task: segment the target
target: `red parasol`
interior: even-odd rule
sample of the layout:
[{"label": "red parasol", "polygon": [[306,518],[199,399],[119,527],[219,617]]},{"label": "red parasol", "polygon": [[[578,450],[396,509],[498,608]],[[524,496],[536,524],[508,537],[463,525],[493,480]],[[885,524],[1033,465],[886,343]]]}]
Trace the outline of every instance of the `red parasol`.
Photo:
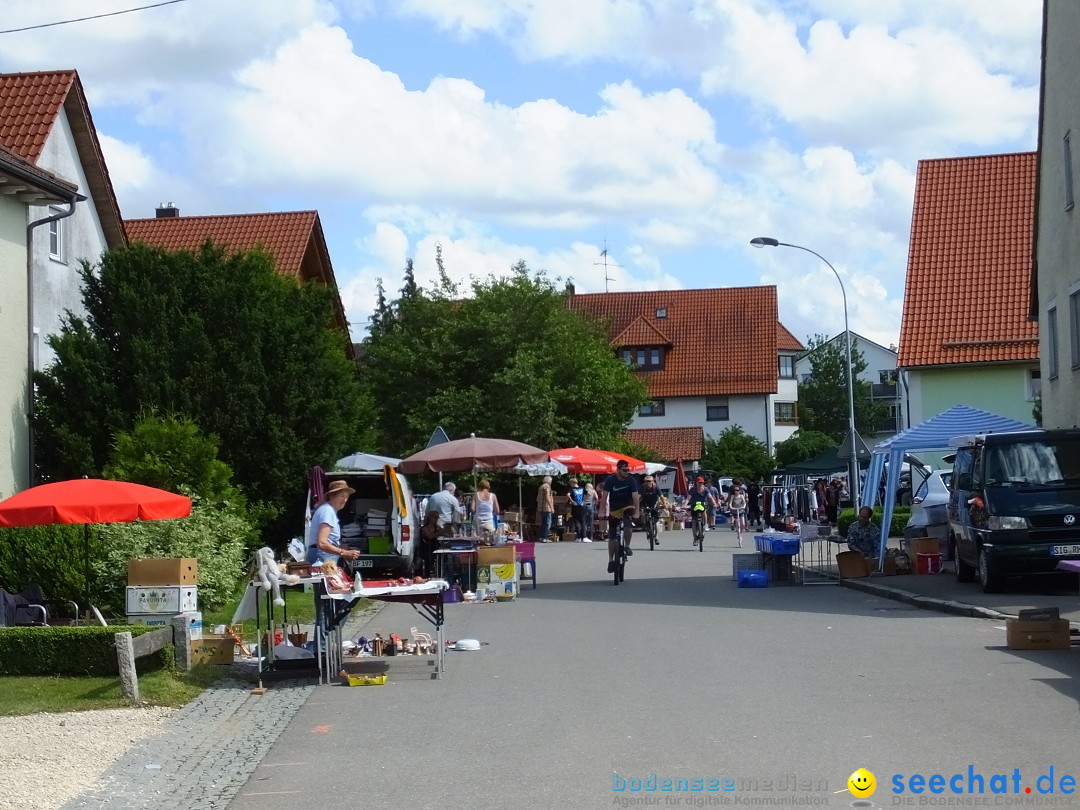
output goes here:
[{"label": "red parasol", "polygon": [[27,489],[0,502],[0,527],[12,528],[56,524],[86,524],[84,558],[86,569],[86,584],[89,589],[89,523],[131,522],[137,520],[156,520],[186,517],[191,513],[191,500],[187,497],[144,485],[129,482],[83,478],[45,484]]},{"label": "red parasol", "polygon": [[579,474],[585,473],[602,474],[611,474],[616,472],[617,463],[621,460],[627,461],[630,465],[630,472],[645,472],[645,462],[630,457],[613,451],[594,450],[577,447],[550,450],[551,459],[565,465],[569,472]]},{"label": "red parasol", "polygon": [[476,469],[489,470],[503,470],[515,468],[520,464],[532,464],[550,461],[548,451],[513,440],[477,437],[473,435],[466,439],[454,440],[429,447],[400,461],[396,467],[401,473],[412,474],[427,472],[443,472],[468,471]]},{"label": "red parasol", "polygon": [[688,496],[689,492],[689,487],[682,459],[680,458],[675,460],[675,477],[673,485],[673,494],[684,496]]},{"label": "red parasol", "polygon": [[189,516],[192,502],[186,497],[144,485],[127,482],[97,479],[75,479],[32,487],[0,502],[0,527],[21,527],[54,524],[81,524],[156,520]]}]

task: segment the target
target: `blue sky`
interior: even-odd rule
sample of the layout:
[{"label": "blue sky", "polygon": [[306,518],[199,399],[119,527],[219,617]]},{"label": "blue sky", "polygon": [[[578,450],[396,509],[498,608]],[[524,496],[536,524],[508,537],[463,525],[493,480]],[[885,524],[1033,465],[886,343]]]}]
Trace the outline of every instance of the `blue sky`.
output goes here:
[{"label": "blue sky", "polygon": [[[505,273],[518,259],[585,292],[776,284],[780,319],[799,339],[843,329],[840,287],[826,266],[802,250],[751,248],[749,239],[762,234],[808,247],[828,259],[844,280],[852,329],[886,346],[898,342],[915,174],[919,159],[1029,151],[1036,146],[1041,17],[1038,0],[281,0],[186,0],[173,5],[81,23],[0,36],[0,70],[6,72],[76,68],[82,77],[124,217],[152,216],[158,202],[173,201],[184,215],[318,209],[355,339],[362,337],[375,300],[375,279],[396,291],[406,258],[413,258],[422,285],[434,279],[436,244],[451,275],[460,279]],[[131,8],[139,0],[4,0],[3,29]],[[605,282],[601,253],[606,243],[609,263]]]}]

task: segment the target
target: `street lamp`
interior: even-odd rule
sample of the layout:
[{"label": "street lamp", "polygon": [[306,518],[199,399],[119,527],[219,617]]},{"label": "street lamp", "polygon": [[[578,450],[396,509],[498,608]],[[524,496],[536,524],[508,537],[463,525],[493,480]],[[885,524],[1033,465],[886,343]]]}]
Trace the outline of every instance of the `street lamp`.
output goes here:
[{"label": "street lamp", "polygon": [[845,289],[839,274],[829,261],[815,251],[800,245],[782,242],[770,237],[758,237],[751,240],[750,244],[757,248],[783,246],[794,248],[810,253],[826,264],[836,277],[841,289],[844,307],[845,339],[849,417],[849,439],[851,443],[849,462],[849,484],[854,508],[857,513],[859,506],[859,475],[854,408],[854,393],[851,356],[851,339],[848,324],[848,314]]}]

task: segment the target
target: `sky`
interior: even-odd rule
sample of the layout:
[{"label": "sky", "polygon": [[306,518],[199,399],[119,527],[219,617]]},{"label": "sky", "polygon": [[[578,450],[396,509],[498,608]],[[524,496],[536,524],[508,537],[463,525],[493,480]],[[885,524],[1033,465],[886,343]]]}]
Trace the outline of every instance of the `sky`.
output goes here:
[{"label": "sky", "polygon": [[[581,292],[777,285],[780,321],[800,340],[844,330],[843,286],[851,330],[886,347],[898,344],[917,164],[924,159],[1032,151],[1036,148],[1041,28],[1041,0],[289,0],[185,0],[128,14],[0,35],[0,72],[78,69],[124,218],[150,217],[159,203],[172,202],[186,215],[318,210],[354,340],[365,335],[379,278],[394,298],[411,257],[421,286],[434,283],[438,245],[449,276],[463,282],[506,274],[517,261]],[[2,0],[1,30],[131,9],[152,0]],[[766,235],[817,253],[783,247],[754,249],[749,240]]]}]

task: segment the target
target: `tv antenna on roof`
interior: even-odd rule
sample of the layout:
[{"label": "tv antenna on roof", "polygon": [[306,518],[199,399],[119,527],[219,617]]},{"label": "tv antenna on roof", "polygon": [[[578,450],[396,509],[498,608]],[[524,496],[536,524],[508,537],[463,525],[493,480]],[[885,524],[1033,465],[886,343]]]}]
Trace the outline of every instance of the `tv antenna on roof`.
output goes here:
[{"label": "tv antenna on roof", "polygon": [[608,267],[616,268],[620,268],[621,266],[613,262],[608,262],[608,250],[605,237],[604,243],[604,247],[601,253],[602,262],[594,262],[593,265],[598,266],[602,265],[604,269],[605,292],[609,292],[609,282],[613,280],[608,274]]}]

